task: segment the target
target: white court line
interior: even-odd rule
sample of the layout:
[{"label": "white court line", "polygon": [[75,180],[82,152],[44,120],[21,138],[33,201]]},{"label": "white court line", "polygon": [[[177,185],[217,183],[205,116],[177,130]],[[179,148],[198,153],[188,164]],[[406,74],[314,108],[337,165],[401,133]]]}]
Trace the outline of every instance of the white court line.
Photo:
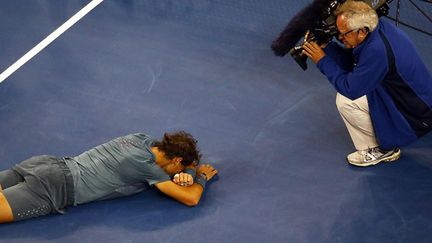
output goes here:
[{"label": "white court line", "polygon": [[0,74],[0,83],[2,82],[12,74],[23,65],[36,55],[67,30],[87,14],[102,2],[105,0],[93,0],[83,8],[63,24],[43,40],[24,55],[8,68]]}]

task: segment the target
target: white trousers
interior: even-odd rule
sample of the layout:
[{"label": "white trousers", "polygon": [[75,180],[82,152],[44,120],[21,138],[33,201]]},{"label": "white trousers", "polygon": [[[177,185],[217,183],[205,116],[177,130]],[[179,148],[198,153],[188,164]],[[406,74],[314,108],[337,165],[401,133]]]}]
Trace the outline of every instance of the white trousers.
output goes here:
[{"label": "white trousers", "polygon": [[339,112],[347,128],[356,149],[359,150],[364,150],[369,148],[373,148],[378,146],[369,111],[367,97],[363,96],[355,100],[351,100],[342,95],[337,92],[336,99],[336,105]]}]

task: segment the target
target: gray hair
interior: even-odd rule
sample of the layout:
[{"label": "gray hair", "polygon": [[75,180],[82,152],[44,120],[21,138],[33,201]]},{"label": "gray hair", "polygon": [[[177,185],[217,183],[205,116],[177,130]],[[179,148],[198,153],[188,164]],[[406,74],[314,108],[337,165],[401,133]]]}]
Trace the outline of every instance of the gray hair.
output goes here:
[{"label": "gray hair", "polygon": [[375,10],[371,6],[366,3],[362,1],[352,1],[348,0],[342,4],[334,13],[336,16],[341,15],[345,16],[347,19],[347,27],[352,30],[359,29],[366,27],[371,31],[375,29],[378,23],[378,16]]}]

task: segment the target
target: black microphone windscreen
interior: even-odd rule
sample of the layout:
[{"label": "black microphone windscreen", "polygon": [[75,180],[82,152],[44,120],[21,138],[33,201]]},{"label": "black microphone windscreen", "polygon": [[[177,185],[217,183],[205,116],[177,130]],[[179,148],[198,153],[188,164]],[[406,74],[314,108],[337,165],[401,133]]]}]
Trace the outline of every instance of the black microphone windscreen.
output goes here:
[{"label": "black microphone windscreen", "polygon": [[294,16],[285,28],[280,34],[278,38],[273,41],[271,47],[275,55],[280,56],[284,56],[295,46],[299,39],[303,37],[308,30],[322,18],[323,13],[329,6],[334,0],[315,0],[304,8],[297,14]]}]

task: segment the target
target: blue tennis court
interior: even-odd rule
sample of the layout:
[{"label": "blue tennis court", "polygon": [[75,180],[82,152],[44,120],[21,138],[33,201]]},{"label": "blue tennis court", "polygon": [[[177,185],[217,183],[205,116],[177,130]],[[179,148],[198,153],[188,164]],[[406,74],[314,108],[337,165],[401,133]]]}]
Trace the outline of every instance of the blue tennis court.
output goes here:
[{"label": "blue tennis court", "polygon": [[[309,61],[309,70],[303,71],[291,57],[278,58],[271,52],[270,45],[291,18],[311,1],[303,0],[287,1],[225,0],[105,0],[0,84],[0,169],[5,169],[33,155],[73,156],[116,137],[141,131],[159,138],[167,131],[186,130],[197,138],[205,160],[219,170],[218,179],[210,183],[198,207],[188,208],[153,189],[131,197],[91,203],[71,208],[63,215],[52,215],[15,223],[0,225],[0,242],[189,242],[221,243],[226,242],[318,242],[378,243],[389,242],[432,242],[432,133],[402,149],[402,156],[398,161],[365,168],[351,167],[344,158],[354,147],[335,106],[335,90],[323,75]],[[0,72],[6,69],[91,1],[84,0],[4,0],[0,2]],[[415,43],[428,68],[432,70],[431,36],[401,25]],[[432,33],[432,26],[407,0],[401,3],[401,18]],[[432,5],[426,1],[414,1],[432,17]],[[395,14],[395,1],[390,4],[391,14]]]}]

